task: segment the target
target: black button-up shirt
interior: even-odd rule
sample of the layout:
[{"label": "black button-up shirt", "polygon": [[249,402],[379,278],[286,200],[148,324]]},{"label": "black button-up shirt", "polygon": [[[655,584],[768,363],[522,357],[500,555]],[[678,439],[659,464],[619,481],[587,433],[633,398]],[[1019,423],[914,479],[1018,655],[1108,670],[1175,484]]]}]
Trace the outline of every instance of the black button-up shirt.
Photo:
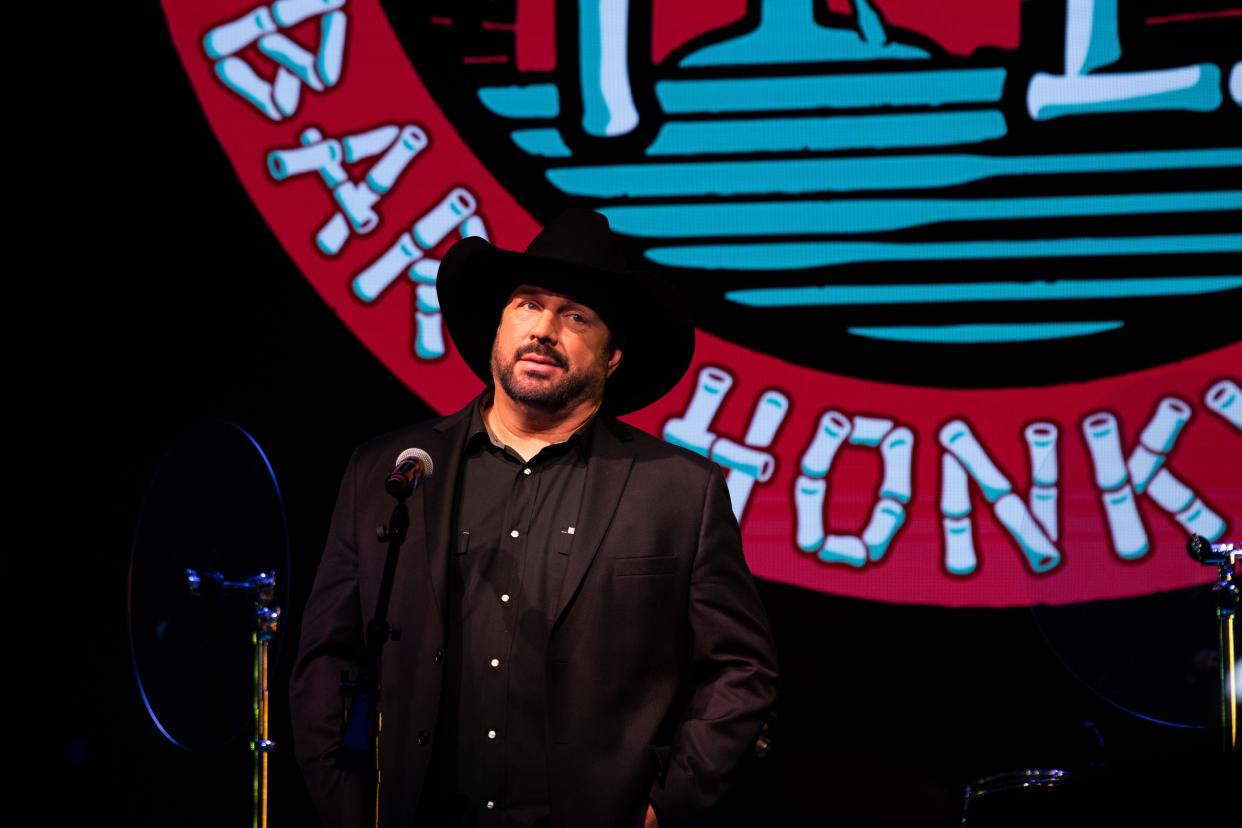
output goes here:
[{"label": "black button-up shirt", "polygon": [[423,811],[434,823],[458,825],[532,825],[548,817],[545,675],[546,650],[575,533],[584,488],[593,418],[563,443],[547,446],[527,461],[489,432],[482,417],[490,397],[475,404],[454,506],[455,535],[448,562],[444,691]]}]

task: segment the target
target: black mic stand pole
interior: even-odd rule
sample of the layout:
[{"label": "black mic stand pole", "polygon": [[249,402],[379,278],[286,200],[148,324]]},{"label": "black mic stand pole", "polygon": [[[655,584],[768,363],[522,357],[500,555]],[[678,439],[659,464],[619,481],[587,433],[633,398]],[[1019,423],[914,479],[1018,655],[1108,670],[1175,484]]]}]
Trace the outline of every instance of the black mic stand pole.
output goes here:
[{"label": "black mic stand pole", "polygon": [[412,487],[395,496],[397,501],[387,526],[377,526],[376,535],[379,542],[388,544],[383,574],[379,588],[374,618],[367,624],[364,657],[357,678],[351,681],[347,675],[342,676],[341,686],[347,709],[341,743],[336,755],[336,765],[343,770],[362,772],[364,790],[373,789],[373,797],[362,796],[362,826],[379,824],[380,767],[380,742],[382,727],[381,688],[382,649],[389,640],[399,640],[400,628],[389,624],[386,617],[391,596],[400,547],[409,525],[409,515],[405,500],[412,491]]}]

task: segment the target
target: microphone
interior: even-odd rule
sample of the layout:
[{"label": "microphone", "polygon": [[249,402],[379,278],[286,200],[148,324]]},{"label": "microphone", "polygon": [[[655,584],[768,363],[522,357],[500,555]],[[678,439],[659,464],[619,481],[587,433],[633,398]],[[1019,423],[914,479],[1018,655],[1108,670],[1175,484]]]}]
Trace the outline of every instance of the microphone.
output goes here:
[{"label": "microphone", "polygon": [[407,448],[398,456],[394,469],[386,478],[385,489],[391,495],[400,499],[411,494],[423,478],[430,477],[433,471],[433,463],[431,457],[420,448]]}]

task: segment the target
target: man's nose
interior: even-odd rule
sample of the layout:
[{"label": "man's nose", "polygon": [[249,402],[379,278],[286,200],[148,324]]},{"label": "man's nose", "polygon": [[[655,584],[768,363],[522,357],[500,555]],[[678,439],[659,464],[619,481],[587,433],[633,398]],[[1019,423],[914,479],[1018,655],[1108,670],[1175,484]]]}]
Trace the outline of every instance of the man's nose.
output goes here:
[{"label": "man's nose", "polygon": [[552,343],[557,341],[559,333],[559,318],[555,312],[548,310],[540,313],[530,331],[531,338]]}]

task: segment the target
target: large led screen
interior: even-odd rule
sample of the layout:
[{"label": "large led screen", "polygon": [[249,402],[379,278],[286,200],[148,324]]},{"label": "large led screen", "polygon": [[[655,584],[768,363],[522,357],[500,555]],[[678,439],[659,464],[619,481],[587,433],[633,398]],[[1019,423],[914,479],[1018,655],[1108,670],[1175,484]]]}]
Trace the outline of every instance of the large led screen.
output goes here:
[{"label": "large led screen", "polygon": [[[984,606],[1051,604],[1146,594],[1204,582],[1206,573],[1183,552],[1189,534],[1234,541],[1242,524],[1242,10],[1235,3],[1107,0],[751,0],[455,0],[381,3],[376,0],[164,1],[170,32],[208,120],[253,202],[294,263],[362,344],[437,411],[456,410],[480,388],[445,336],[435,288],[439,258],[455,240],[472,234],[520,250],[555,213],[572,204],[600,210],[628,243],[635,265],[671,278],[692,302],[699,336],[695,364],[679,386],[629,422],[722,464],[754,574],[809,589],[882,601]],[[220,244],[228,244],[235,216],[219,216]]]}]

